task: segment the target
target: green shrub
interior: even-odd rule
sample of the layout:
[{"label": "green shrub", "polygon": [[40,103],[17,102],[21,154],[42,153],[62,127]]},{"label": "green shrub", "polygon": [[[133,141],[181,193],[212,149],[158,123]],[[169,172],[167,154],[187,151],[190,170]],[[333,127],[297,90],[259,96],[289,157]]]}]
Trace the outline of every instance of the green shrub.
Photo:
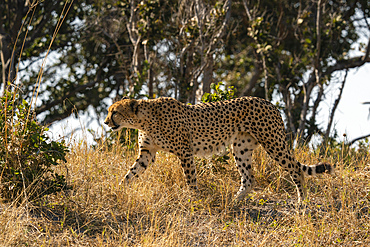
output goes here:
[{"label": "green shrub", "polygon": [[0,99],[0,199],[4,201],[15,201],[20,202],[26,200],[30,201],[39,198],[44,195],[54,193],[60,190],[66,186],[66,181],[64,176],[57,173],[54,169],[61,164],[59,161],[66,161],[65,156],[68,151],[64,141],[60,142],[52,141],[45,133],[48,129],[41,126],[37,123],[28,103],[24,100],[19,100],[17,95],[6,92],[5,96]]},{"label": "green shrub", "polygon": [[210,86],[213,91],[215,91],[211,94],[212,93],[205,93],[202,97],[202,102],[214,102],[232,99],[236,97],[234,94],[234,87],[232,86],[222,89],[224,83],[220,82],[218,84],[212,83]]},{"label": "green shrub", "polygon": [[[205,103],[210,102],[214,102],[227,100],[232,99],[237,97],[234,94],[234,87],[232,86],[222,89],[223,85],[224,86],[222,82],[218,82],[217,84],[213,83],[210,85],[211,89],[215,92],[211,93],[206,93],[203,95],[201,100]],[[226,154],[224,154],[220,156],[218,155],[213,155],[210,163],[208,164],[227,163],[230,157]],[[208,161],[204,159],[200,159],[202,164],[206,164],[209,162]]]}]

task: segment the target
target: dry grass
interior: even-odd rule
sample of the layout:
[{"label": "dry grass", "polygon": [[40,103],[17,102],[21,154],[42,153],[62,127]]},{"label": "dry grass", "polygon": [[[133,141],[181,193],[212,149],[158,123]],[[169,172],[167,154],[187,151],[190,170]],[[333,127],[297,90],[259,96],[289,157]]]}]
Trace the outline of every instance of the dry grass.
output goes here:
[{"label": "dry grass", "polygon": [[[370,154],[352,159],[348,164],[344,165],[342,161],[337,162],[336,176],[324,175],[320,178],[310,178],[307,182],[309,189],[309,200],[300,206],[295,204],[296,194],[293,187],[280,168],[276,167],[262,149],[256,151],[254,156],[255,164],[254,170],[257,182],[256,187],[247,200],[236,204],[231,203],[239,185],[239,176],[232,161],[211,163],[198,160],[199,186],[200,190],[196,192],[189,190],[185,184],[179,162],[175,156],[165,153],[159,153],[155,164],[151,165],[145,173],[129,187],[121,188],[119,183],[128,168],[135,160],[135,154],[120,147],[109,151],[104,148],[93,149],[83,144],[75,144],[68,157],[68,178],[71,188],[68,192],[44,198],[41,202],[16,207],[6,204],[0,204],[0,245],[5,246],[174,246],[345,246],[364,246],[370,244],[370,173]],[[306,149],[296,151],[297,160],[308,163],[314,163],[320,158]],[[334,162],[338,158],[333,156],[325,160]]]}]

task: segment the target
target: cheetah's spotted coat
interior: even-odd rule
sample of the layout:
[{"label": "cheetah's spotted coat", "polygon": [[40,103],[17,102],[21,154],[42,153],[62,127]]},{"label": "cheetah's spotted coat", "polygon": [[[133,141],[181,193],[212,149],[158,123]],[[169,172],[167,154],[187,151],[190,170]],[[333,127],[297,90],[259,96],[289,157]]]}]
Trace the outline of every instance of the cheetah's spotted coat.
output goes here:
[{"label": "cheetah's spotted coat", "polygon": [[332,173],[332,167],[327,164],[319,164],[312,166],[307,166],[296,161],[290,152],[285,141],[286,136],[283,122],[280,114],[276,107],[264,99],[253,97],[243,97],[231,100],[212,103],[206,103],[194,105],[185,105],[172,98],[162,98],[147,100],[124,99],[113,104],[109,108],[105,123],[113,129],[118,130],[125,127],[139,129],[139,157],[123,179],[127,182],[137,176],[147,168],[150,162],[154,162],[157,150],[163,150],[173,153],[180,159],[187,183],[192,187],[197,188],[196,171],[193,156],[204,156],[220,152],[227,146],[231,144],[233,155],[241,177],[241,186],[236,196],[237,200],[243,199],[251,189],[254,178],[252,174],[252,152],[260,144],[275,161],[288,171],[298,189],[298,199],[305,195],[304,184],[304,174],[311,175],[327,172]]}]

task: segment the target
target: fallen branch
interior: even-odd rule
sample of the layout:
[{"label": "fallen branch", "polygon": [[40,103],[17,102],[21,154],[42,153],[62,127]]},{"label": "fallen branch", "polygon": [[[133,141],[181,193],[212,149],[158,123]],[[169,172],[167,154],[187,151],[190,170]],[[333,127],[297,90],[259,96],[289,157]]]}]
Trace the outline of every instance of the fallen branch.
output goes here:
[{"label": "fallen branch", "polygon": [[357,141],[361,140],[362,139],[366,139],[364,138],[370,137],[370,134],[364,136],[362,136],[354,139],[347,144],[350,146]]}]

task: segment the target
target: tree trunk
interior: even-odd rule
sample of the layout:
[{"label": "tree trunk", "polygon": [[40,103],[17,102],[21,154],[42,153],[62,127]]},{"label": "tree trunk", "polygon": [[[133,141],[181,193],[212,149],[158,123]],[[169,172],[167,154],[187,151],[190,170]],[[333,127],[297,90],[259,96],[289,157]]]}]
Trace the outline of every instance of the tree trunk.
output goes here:
[{"label": "tree trunk", "polygon": [[204,77],[202,81],[202,95],[205,93],[210,93],[210,86],[213,81],[213,58],[212,54],[208,54],[207,59],[207,64],[204,71]]},{"label": "tree trunk", "polygon": [[153,75],[152,64],[149,65],[148,76],[148,91],[149,89],[148,96],[151,100],[152,99],[154,98],[153,85]]},{"label": "tree trunk", "polygon": [[182,58],[179,58],[183,61],[181,62],[180,63],[180,71],[179,92],[179,101],[184,103],[188,102],[191,91],[191,86],[190,84],[192,76],[191,73],[193,70],[193,56],[194,48],[192,45],[187,51]]},{"label": "tree trunk", "polygon": [[256,60],[255,64],[255,68],[252,76],[250,80],[246,86],[243,90],[241,94],[241,96],[248,96],[252,95],[252,92],[256,85],[258,81],[259,80],[262,73],[262,69],[259,63]]},{"label": "tree trunk", "polygon": [[10,39],[9,35],[5,34],[0,34],[0,55],[2,71],[2,82],[0,88],[1,90],[1,87],[3,91],[3,95],[5,93],[8,81],[12,82],[14,79],[14,59],[11,59],[11,50]]}]

